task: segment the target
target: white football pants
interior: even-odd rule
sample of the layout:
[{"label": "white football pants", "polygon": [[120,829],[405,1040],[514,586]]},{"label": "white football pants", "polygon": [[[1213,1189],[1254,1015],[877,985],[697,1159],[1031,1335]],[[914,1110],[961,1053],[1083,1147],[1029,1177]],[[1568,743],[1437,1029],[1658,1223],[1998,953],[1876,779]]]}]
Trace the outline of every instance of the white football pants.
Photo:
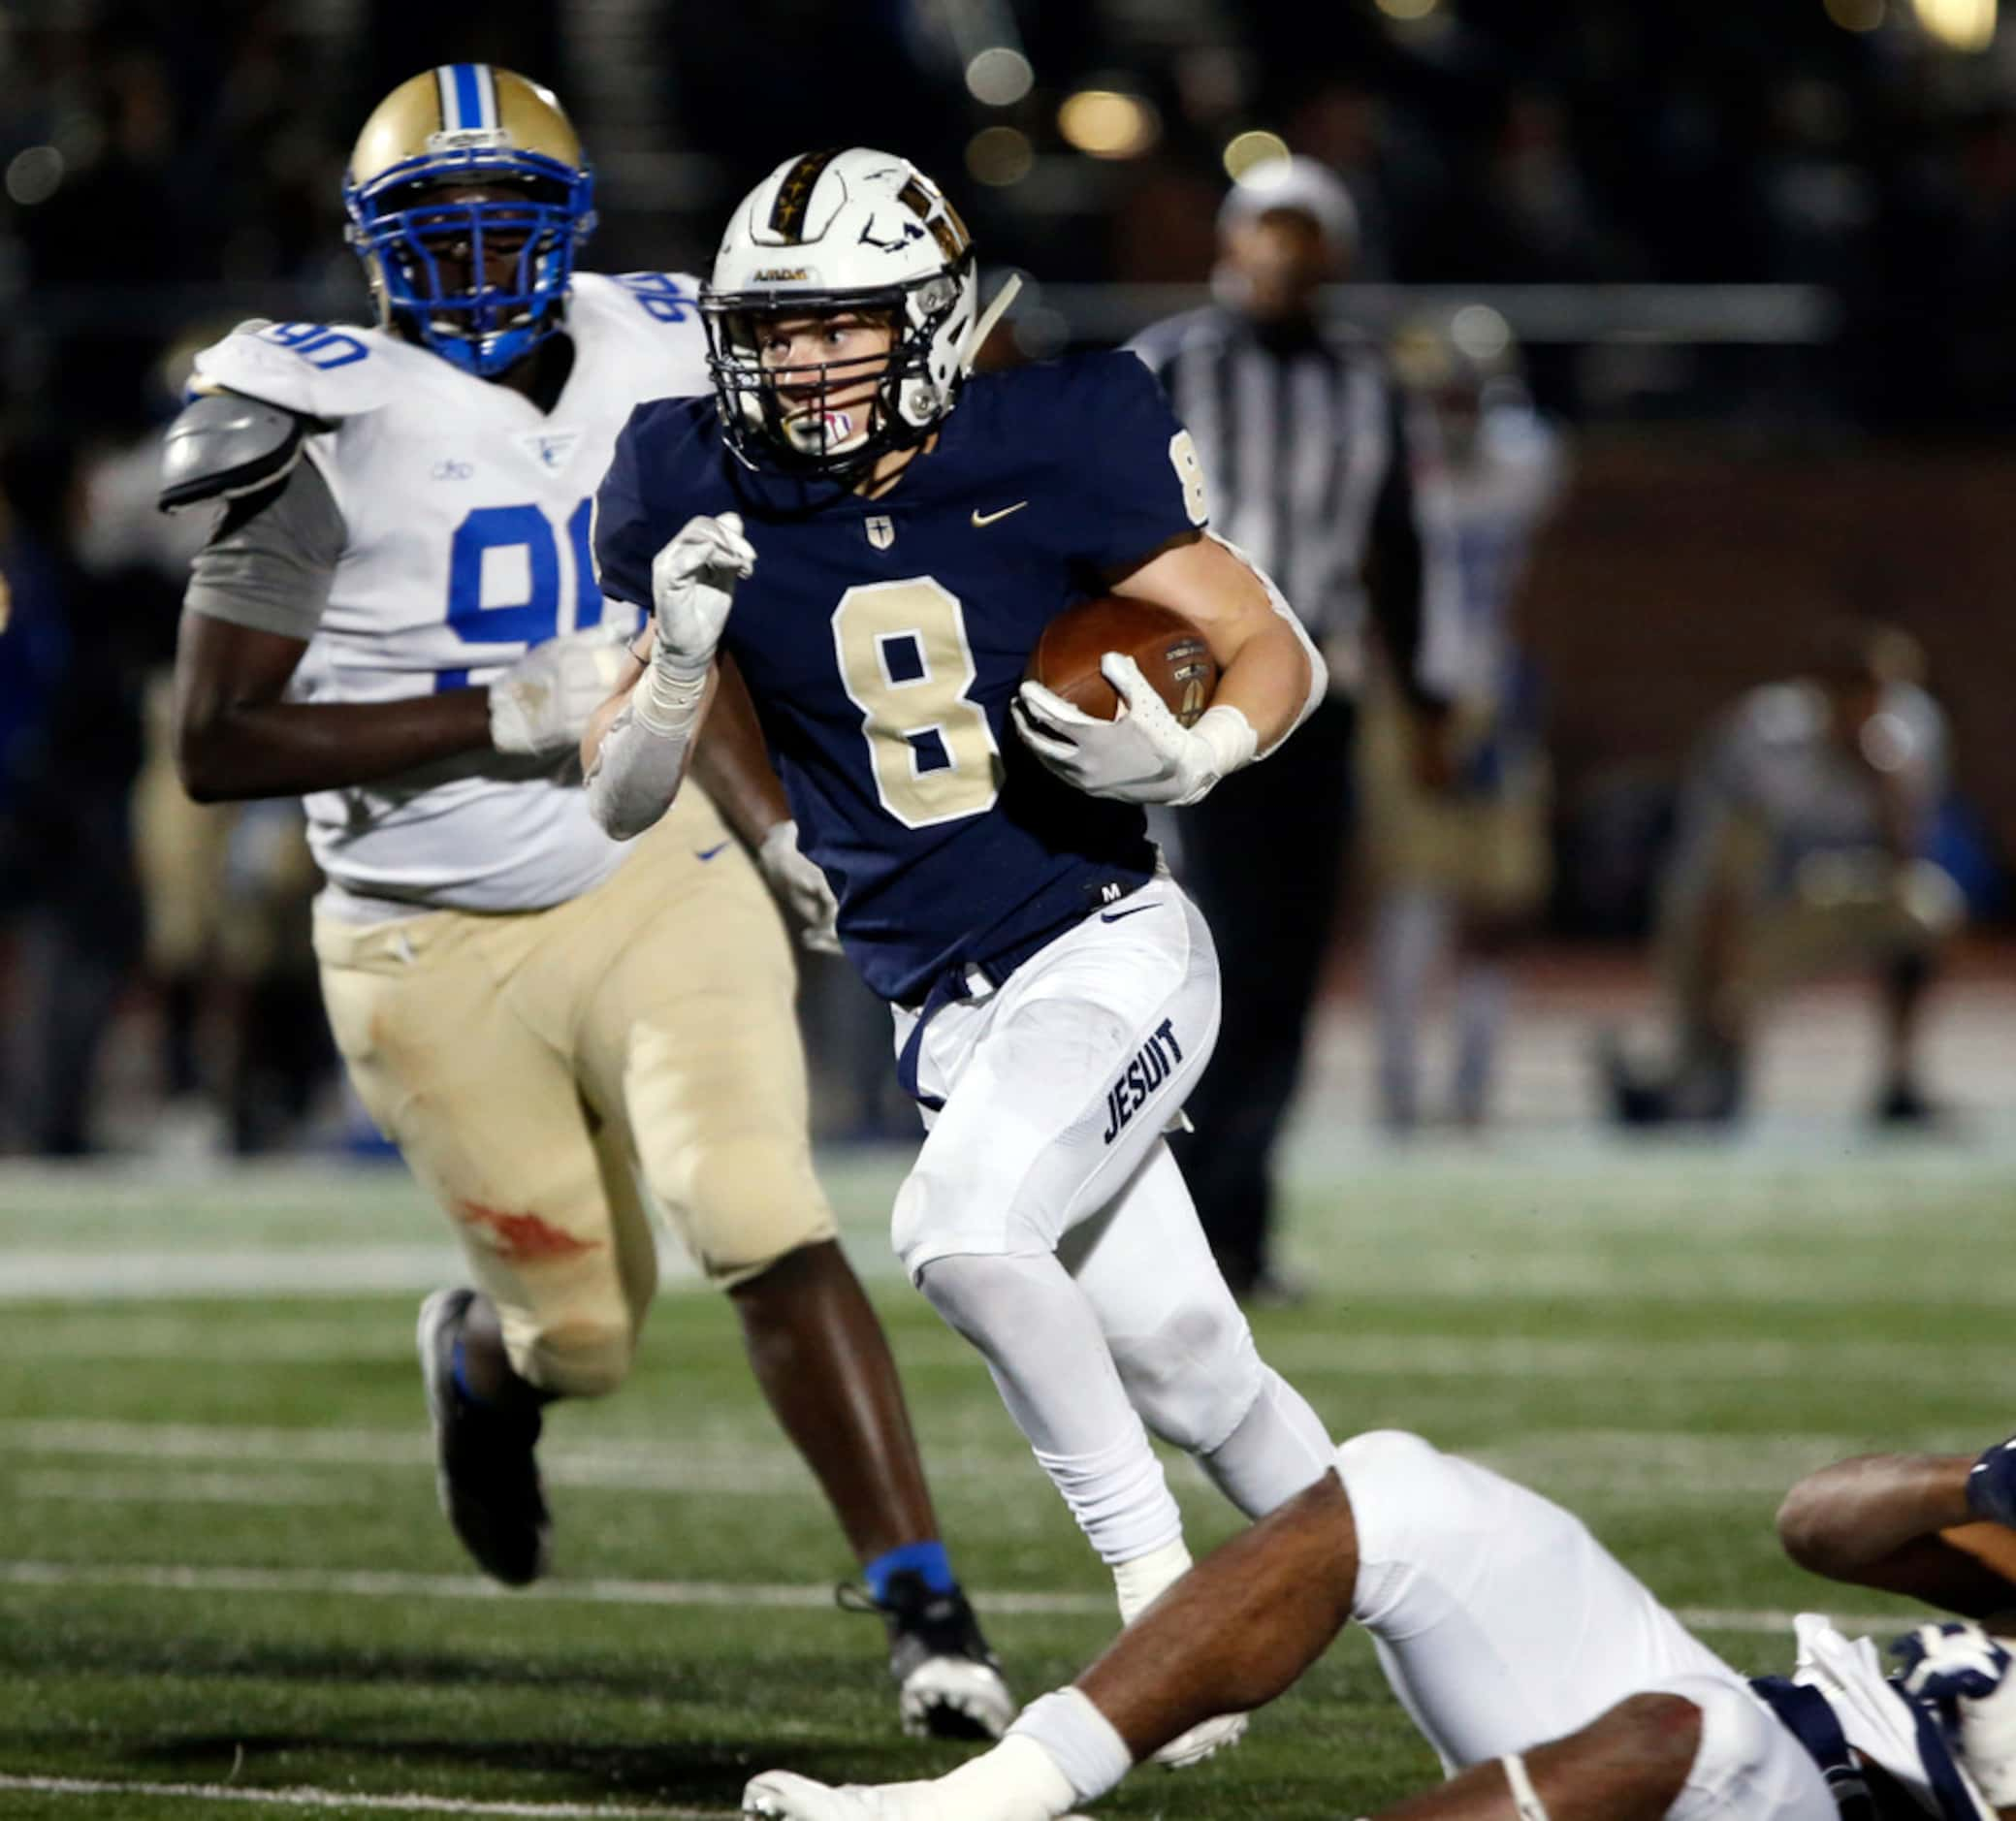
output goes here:
[{"label": "white football pants", "polygon": [[[894,1206],[892,1240],[908,1270],[947,1322],[981,1351],[1010,1411],[1104,1560],[1116,1565],[1150,1553],[1180,1537],[1180,1519],[1143,1426],[1196,1454],[1232,1500],[1251,1516],[1270,1510],[1328,1471],[1330,1443],[1310,1407],[1258,1358],[1247,1324],[1217,1269],[1164,1135],[1209,1057],[1218,1029],[1218,971],[1208,932],[1194,905],[1166,877],[1085,919],[1022,965],[998,989],[976,977],[973,995],[937,1010],[918,1039],[917,1089],[944,1103]],[[917,1013],[897,1013],[898,1050],[913,1035]]]},{"label": "white football pants", "polygon": [[1837,1821],[1837,1807],[1816,1764],[1738,1675],[1692,1636],[1570,1513],[1525,1487],[1401,1431],[1375,1431],[1339,1446],[1334,1460],[1350,1497],[1360,1555],[1353,1615],[1372,1634],[1381,1664],[1397,1698],[1451,1773],[1574,1733],[1633,1693],[1671,1691],[1702,1710],[1702,1741],[1685,1791],[1668,1812],[1673,1821]]}]

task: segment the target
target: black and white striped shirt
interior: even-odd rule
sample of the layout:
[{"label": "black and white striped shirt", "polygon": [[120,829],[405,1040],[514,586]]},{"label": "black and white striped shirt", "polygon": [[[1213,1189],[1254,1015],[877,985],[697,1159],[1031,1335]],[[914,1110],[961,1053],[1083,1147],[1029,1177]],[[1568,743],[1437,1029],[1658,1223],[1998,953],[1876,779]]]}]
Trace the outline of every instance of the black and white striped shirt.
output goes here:
[{"label": "black and white striped shirt", "polygon": [[1270,575],[1331,662],[1333,687],[1355,688],[1360,673],[1368,556],[1381,544],[1379,617],[1404,673],[1419,638],[1421,551],[1393,389],[1375,344],[1354,331],[1308,324],[1271,332],[1230,310],[1209,306],[1149,327],[1131,345],[1159,377],[1196,444],[1207,485],[1212,528]]}]

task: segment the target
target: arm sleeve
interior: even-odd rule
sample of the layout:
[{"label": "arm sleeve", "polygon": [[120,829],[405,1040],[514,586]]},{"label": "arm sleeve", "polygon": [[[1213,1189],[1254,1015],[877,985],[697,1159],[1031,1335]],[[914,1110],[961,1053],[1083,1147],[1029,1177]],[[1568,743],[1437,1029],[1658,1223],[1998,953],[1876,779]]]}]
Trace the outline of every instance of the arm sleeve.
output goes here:
[{"label": "arm sleeve", "polygon": [[1059,495],[1075,558],[1103,573],[1135,567],[1177,536],[1202,528],[1209,519],[1203,482],[1194,446],[1152,371],[1134,351],[1092,357],[1074,380],[1064,419],[1062,445],[1072,453],[1071,474]]},{"label": "arm sleeve", "polygon": [[231,502],[206,548],[194,559],[184,607],[216,619],[306,642],[313,637],[327,605],[336,568],[345,542],[345,526],[325,479],[311,462],[303,461],[274,486]]},{"label": "arm sleeve", "polygon": [[591,538],[597,582],[605,596],[633,604],[649,615],[653,605],[651,572],[653,559],[662,541],[643,501],[638,460],[639,417],[634,413],[618,439],[610,466],[595,495]]}]

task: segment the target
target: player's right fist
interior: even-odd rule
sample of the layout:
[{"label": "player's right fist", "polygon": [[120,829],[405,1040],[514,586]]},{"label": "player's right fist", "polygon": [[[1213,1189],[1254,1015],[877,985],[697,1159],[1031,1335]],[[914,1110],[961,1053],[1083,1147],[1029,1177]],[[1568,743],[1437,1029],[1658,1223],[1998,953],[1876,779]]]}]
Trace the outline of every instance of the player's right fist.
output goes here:
[{"label": "player's right fist", "polygon": [[712,661],[732,604],[735,585],[752,572],[756,554],[745,535],[741,516],[731,512],[715,517],[695,516],[653,559],[652,579],[656,630],[656,664],[674,675],[688,680],[703,675]]},{"label": "player's right fist", "polygon": [[556,637],[534,648],[489,687],[489,715],[493,746],[498,752],[548,757],[575,750],[595,711],[616,687],[624,666],[625,644],[604,627]]}]

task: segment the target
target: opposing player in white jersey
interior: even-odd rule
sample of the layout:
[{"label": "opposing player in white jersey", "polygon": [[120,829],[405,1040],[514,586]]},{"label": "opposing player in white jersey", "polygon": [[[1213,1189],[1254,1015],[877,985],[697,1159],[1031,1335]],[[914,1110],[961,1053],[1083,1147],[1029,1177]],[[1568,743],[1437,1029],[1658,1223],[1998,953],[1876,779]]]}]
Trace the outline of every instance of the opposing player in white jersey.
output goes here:
[{"label": "opposing player in white jersey", "polygon": [[1388,1681],[1453,1780],[1382,1812],[1391,1821],[1981,1821],[2016,1813],[2016,1674],[1991,1633],[2016,1616],[2007,1568],[2016,1547],[2016,1443],[1968,1456],[1873,1456],[1840,1463],[1796,1486],[1778,1518],[1793,1556],[1839,1578],[1912,1594],[1988,1622],[1922,1626],[1902,1643],[1903,1670],[1887,1677],[1874,1644],[1841,1637],[1819,1615],[1801,1615],[1791,1676],[1745,1678],[1704,1646],[1566,1510],[1503,1477],[1404,1433],[1384,1430],[1344,1443],[1328,1477],[1198,1565],[1072,1685],[1031,1704],[1000,1745],[933,1782],[832,1788],[785,1772],[759,1774],[745,1791],[745,1814],[801,1821],[1048,1821],[1112,1788],[1135,1763],[1203,1715],[1254,1707],[1282,1693],[1353,1619],[1369,1631]]},{"label": "opposing player in white jersey", "polygon": [[[187,787],[202,799],[304,793],[325,887],[314,933],[328,1010],[358,1093],[456,1224],[474,1286],[429,1298],[418,1333],[448,1516],[481,1566],[516,1584],[545,1571],[550,1528],[532,1452],[548,1400],[609,1392],[627,1373],[657,1274],[647,1203],[663,1208],[709,1277],[732,1296],[760,1386],[830,1498],[888,1625],[905,1721],[914,1730],[998,1734],[1013,1707],[944,1556],[885,1339],[842,1253],[811,1164],[789,948],[777,910],[707,796],[696,791],[634,852],[612,842],[591,818],[571,757],[635,616],[600,593],[589,556],[591,495],[634,403],[707,383],[690,286],[667,274],[576,275],[574,254],[592,225],[591,173],[554,97],[510,72],[463,63],[412,78],[372,112],[354,150],[344,199],[379,310],[376,328],[250,324],[198,358],[199,392],[169,436],[164,502],[228,501],[187,592],[178,658],[177,748]],[[701,776],[783,896],[828,929],[831,898],[805,860],[751,720],[732,701]]]},{"label": "opposing player in white jersey", "polygon": [[1531,406],[1510,329],[1494,309],[1471,304],[1410,318],[1391,344],[1427,577],[1418,677],[1445,708],[1433,715],[1408,711],[1390,682],[1370,692],[1360,752],[1366,859],[1377,891],[1371,950],[1377,1014],[1381,1116],[1392,1131],[1407,1131],[1422,1117],[1418,1038],[1432,974],[1446,954],[1453,960],[1454,1062],[1447,1112],[1471,1129],[1485,1123],[1508,995],[1507,958],[1546,897],[1550,879],[1548,766],[1539,736],[1536,687],[1515,639],[1514,618],[1535,538],[1560,498],[1566,462],[1559,432]]}]

